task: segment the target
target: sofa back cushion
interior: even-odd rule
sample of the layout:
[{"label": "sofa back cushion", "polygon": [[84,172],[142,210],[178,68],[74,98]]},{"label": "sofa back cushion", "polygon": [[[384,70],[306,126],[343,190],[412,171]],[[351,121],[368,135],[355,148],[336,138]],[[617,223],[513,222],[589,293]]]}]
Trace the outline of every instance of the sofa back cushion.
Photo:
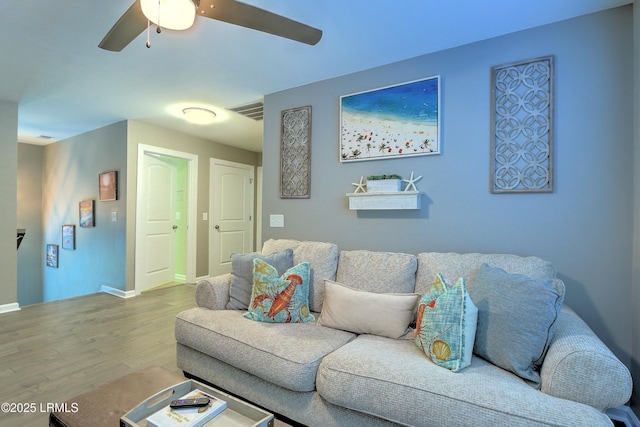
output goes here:
[{"label": "sofa back cushion", "polygon": [[305,262],[309,262],[311,270],[311,276],[309,292],[309,307],[312,312],[321,312],[324,299],[324,280],[335,280],[339,253],[337,245],[330,243],[310,241],[300,241],[289,239],[269,239],[263,244],[262,254],[265,255],[289,249],[293,249],[293,264],[296,265]]},{"label": "sofa back cushion", "polygon": [[253,287],[253,263],[254,259],[261,259],[270,264],[281,274],[293,266],[293,252],[291,248],[265,255],[255,253],[239,254],[235,253],[231,254],[231,281],[229,291],[230,298],[226,306],[227,309],[235,309],[246,310],[250,301]]},{"label": "sofa back cushion", "polygon": [[375,252],[365,250],[341,251],[337,270],[336,281],[352,288],[377,293],[414,293],[417,262],[415,255],[401,253]]},{"label": "sofa back cushion", "polygon": [[466,254],[450,253],[437,253],[431,252],[417,254],[418,265],[415,292],[423,294],[432,286],[438,273],[452,281],[456,281],[460,277],[465,277],[470,294],[479,268],[485,263],[492,267],[500,268],[510,273],[522,274],[534,279],[556,278],[556,270],[552,263],[537,257],[525,257],[509,254],[488,254],[470,253]]}]

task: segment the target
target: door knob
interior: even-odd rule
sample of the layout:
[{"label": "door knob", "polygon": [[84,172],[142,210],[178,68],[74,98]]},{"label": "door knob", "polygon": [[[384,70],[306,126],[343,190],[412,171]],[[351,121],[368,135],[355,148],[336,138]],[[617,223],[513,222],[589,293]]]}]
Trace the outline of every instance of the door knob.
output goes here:
[{"label": "door knob", "polygon": [[215,225],[214,228],[219,231],[220,231],[220,226],[219,225]]},{"label": "door knob", "polygon": [[178,229],[178,226],[177,225],[173,225],[172,228],[174,230]]}]

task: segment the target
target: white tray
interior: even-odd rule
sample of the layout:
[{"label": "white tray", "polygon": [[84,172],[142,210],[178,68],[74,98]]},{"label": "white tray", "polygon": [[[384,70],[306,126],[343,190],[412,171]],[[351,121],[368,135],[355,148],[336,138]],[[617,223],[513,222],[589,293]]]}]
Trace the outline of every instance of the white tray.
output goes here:
[{"label": "white tray", "polygon": [[227,402],[227,408],[208,423],[205,427],[274,427],[274,415],[228,394],[210,387],[194,380],[189,380],[166,389],[152,396],[121,417],[120,422],[120,427],[147,427],[146,418],[166,406],[172,401],[185,395],[196,388]]}]

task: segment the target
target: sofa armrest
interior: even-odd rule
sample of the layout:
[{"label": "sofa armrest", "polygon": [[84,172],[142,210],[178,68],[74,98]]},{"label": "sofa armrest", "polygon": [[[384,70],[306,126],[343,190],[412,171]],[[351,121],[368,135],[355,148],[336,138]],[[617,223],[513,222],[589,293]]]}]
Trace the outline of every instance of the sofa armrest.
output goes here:
[{"label": "sofa armrest", "polygon": [[632,388],[632,379],[628,369],[595,334],[577,314],[565,306],[560,314],[551,343],[541,369],[541,391],[553,396],[586,404],[603,411],[609,408],[623,405],[630,399]]},{"label": "sofa armrest", "polygon": [[197,284],[195,294],[196,302],[198,306],[215,310],[221,310],[226,308],[226,305],[230,298],[229,294],[231,279],[231,274],[227,273],[219,276],[209,277],[199,281]]}]

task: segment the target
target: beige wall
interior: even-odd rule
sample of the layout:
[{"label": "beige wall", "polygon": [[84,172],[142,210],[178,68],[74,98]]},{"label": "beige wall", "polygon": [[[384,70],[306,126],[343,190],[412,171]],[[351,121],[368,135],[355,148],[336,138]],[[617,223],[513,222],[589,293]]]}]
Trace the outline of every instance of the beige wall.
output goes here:
[{"label": "beige wall", "polygon": [[197,155],[198,159],[198,183],[197,218],[196,277],[203,277],[208,275],[209,247],[209,236],[210,222],[202,220],[202,213],[209,211],[209,186],[210,158],[215,158],[257,166],[261,158],[261,154],[183,134],[136,121],[128,121],[128,146],[127,159],[129,180],[127,184],[129,198],[127,202],[127,290],[133,290],[135,279],[134,263],[135,253],[135,220],[138,149],[139,144],[149,145]]},{"label": "beige wall", "polygon": [[18,103],[0,100],[0,150],[2,154],[0,158],[0,211],[2,215],[0,223],[0,270],[2,274],[0,278],[0,311],[8,309],[17,305],[17,253],[16,249],[17,197],[17,137]]},{"label": "beige wall", "polygon": [[19,306],[22,306],[43,302],[43,225],[42,206],[44,146],[21,143],[18,145],[17,206],[17,228],[23,228],[27,230],[27,235],[23,240],[17,253],[18,257],[17,292]]}]

